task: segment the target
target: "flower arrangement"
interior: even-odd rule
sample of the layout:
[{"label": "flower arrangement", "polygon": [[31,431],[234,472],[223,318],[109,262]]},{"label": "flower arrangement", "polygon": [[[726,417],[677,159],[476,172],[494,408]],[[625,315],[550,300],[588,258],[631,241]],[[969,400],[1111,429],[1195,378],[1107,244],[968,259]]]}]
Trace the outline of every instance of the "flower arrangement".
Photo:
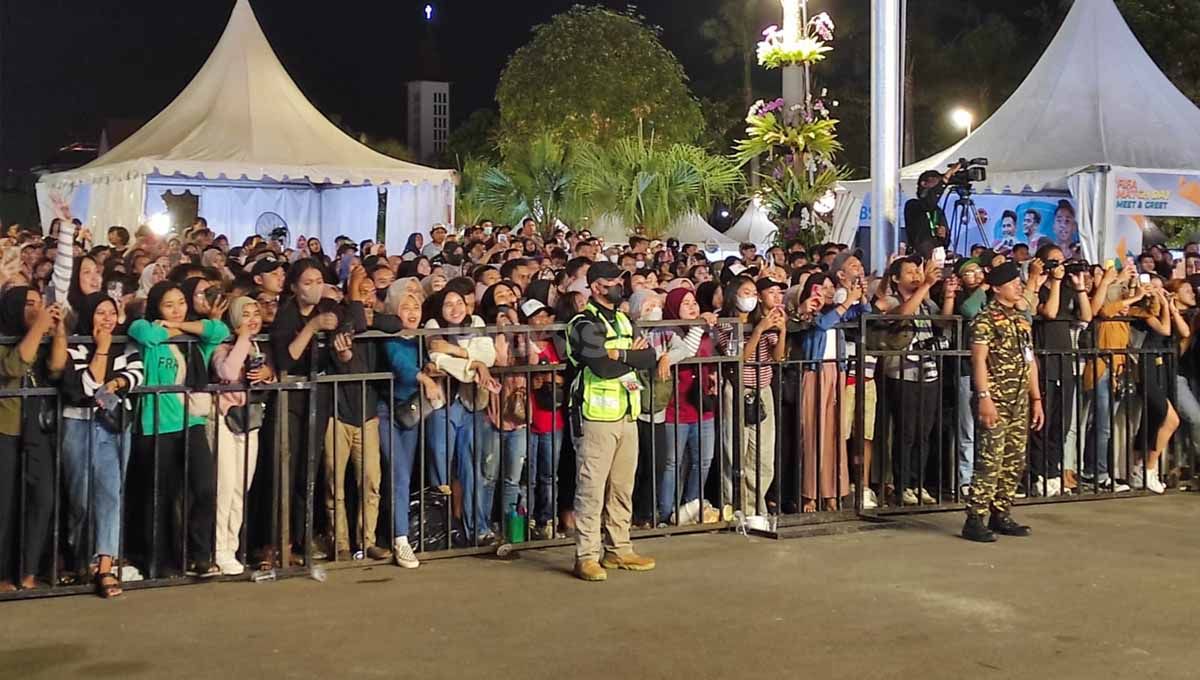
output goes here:
[{"label": "flower arrangement", "polygon": [[[827,101],[828,91],[823,89],[817,97],[806,91],[803,101],[790,105],[783,99],[755,102],[746,115],[746,137],[735,144],[735,161],[744,164],[755,158],[765,156],[764,172],[759,175],[760,185],[754,197],[780,227],[776,233],[776,240],[781,243],[798,239],[812,245],[824,239],[825,229],[817,209],[828,213],[829,198],[840,181],[849,175],[835,164],[835,155],[843,148],[836,135],[837,121],[833,116],[837,101]],[[801,21],[799,35],[789,36],[775,25],[763,31],[764,39],[758,46],[758,61],[765,68],[808,67],[821,62],[832,49],[834,23],[826,12]]]}]

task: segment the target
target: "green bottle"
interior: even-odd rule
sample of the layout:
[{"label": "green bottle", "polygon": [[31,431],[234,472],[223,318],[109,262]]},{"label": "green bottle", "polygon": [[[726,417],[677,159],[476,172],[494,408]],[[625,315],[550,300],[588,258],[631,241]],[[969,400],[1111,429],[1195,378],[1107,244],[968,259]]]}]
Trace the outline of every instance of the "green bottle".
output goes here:
[{"label": "green bottle", "polygon": [[507,530],[507,541],[511,544],[522,543],[526,540],[527,520],[527,512],[521,501],[519,496],[517,502],[509,511],[506,524]]}]

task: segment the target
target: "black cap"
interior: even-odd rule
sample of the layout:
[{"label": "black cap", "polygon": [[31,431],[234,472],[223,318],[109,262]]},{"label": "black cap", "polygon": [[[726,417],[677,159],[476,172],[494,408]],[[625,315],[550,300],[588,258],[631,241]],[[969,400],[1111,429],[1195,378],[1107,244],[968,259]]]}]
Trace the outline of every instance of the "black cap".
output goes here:
[{"label": "black cap", "polygon": [[1018,265],[1014,262],[1010,261],[1006,261],[989,272],[986,278],[988,284],[994,288],[1001,286],[1015,279],[1019,278],[1020,272]]},{"label": "black cap", "polygon": [[761,278],[756,283],[756,287],[759,292],[765,291],[770,288],[775,287],[782,289],[786,289],[787,286],[783,283],[769,278]]},{"label": "black cap", "polygon": [[251,275],[256,276],[268,273],[278,268],[284,267],[285,263],[281,260],[270,258],[265,258],[257,261],[251,269]]},{"label": "black cap", "polygon": [[605,279],[618,279],[621,275],[621,271],[616,264],[606,261],[600,261],[594,263],[588,268],[587,281],[589,285],[598,280]]}]

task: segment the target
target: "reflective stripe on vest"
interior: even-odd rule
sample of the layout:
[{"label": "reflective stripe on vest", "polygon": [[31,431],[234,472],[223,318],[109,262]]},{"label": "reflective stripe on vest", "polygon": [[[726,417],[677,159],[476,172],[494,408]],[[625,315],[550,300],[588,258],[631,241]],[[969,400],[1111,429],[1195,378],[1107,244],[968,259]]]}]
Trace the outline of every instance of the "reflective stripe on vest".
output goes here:
[{"label": "reflective stripe on vest", "polygon": [[[629,391],[625,384],[638,384],[634,370],[619,378],[603,379],[597,376],[587,367],[573,358],[577,348],[570,348],[570,339],[573,332],[568,332],[568,351],[572,362],[581,367],[578,379],[582,384],[582,393],[579,405],[584,419],[601,422],[617,422],[629,415],[635,416],[641,412],[640,390]],[[605,325],[606,330],[605,349],[628,350],[633,347],[633,326],[625,314],[616,311],[616,327],[590,302],[584,310]],[[581,318],[582,314],[571,321],[572,325]]]}]

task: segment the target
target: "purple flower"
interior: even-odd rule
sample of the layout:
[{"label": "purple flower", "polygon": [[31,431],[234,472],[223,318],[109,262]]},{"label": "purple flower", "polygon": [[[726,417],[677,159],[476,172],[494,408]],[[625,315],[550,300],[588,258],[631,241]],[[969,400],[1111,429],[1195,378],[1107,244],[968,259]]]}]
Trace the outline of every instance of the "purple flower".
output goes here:
[{"label": "purple flower", "polygon": [[810,22],[813,31],[823,40],[827,42],[833,40],[834,23],[827,13],[823,12],[813,17]]},{"label": "purple flower", "polygon": [[760,115],[764,115],[768,113],[782,109],[785,104],[784,100],[782,98],[778,98],[764,105],[760,112]]}]

